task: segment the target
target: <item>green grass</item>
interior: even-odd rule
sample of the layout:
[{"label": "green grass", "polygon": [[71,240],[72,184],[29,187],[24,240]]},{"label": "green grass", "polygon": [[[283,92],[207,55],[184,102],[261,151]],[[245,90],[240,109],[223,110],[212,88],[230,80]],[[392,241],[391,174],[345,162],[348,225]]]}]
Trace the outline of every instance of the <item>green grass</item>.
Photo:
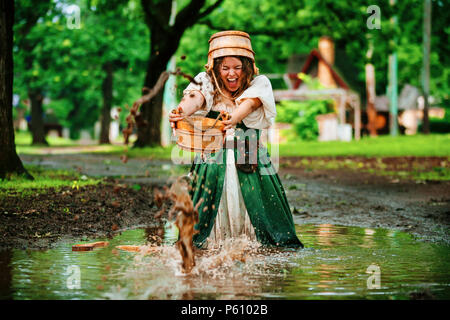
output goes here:
[{"label": "green grass", "polygon": [[[32,138],[29,132],[17,132],[15,138],[17,154],[34,155],[52,154],[91,153],[102,155],[117,155],[119,156],[125,154],[130,158],[143,158],[166,159],[170,161],[174,145],[166,147],[157,147],[133,148],[131,142],[128,147],[122,144],[104,145],[81,145],[76,141],[68,139],[55,137],[47,137],[47,139],[49,146],[31,146]],[[116,142],[117,143],[124,141],[119,138]]]},{"label": "green grass", "polygon": [[381,156],[450,156],[450,134],[435,134],[425,135],[419,134],[412,136],[399,136],[395,137],[389,136],[381,136],[373,138],[369,137],[364,137],[358,141],[353,140],[349,142],[333,141],[322,142],[316,141],[289,140],[285,143],[279,144],[279,155],[287,157],[292,156],[364,156],[372,157]]},{"label": "green grass", "polygon": [[171,160],[172,150],[175,145],[173,145],[166,147],[154,147],[134,148],[130,145],[129,147],[118,145],[110,145],[109,148],[105,148],[104,150],[100,150],[95,152],[96,154],[115,155],[121,155],[126,154],[130,158],[141,158],[162,159]]},{"label": "green grass", "polygon": [[11,195],[22,195],[22,196],[44,192],[48,188],[53,188],[57,191],[63,187],[80,188],[89,185],[97,185],[103,181],[100,179],[96,179],[80,175],[76,172],[65,170],[45,169],[41,167],[37,166],[26,165],[25,167],[34,178],[34,180],[29,180],[20,175],[15,175],[8,178],[10,179],[0,180],[0,196]]},{"label": "green grass", "polygon": [[[294,156],[330,157],[343,156],[387,157],[402,156],[435,156],[450,157],[450,134],[438,134],[390,137],[392,136],[381,136],[374,138],[364,137],[359,141],[344,142],[336,141],[325,142],[313,141],[303,141],[293,137],[288,131],[281,134],[288,137],[288,142],[279,144],[279,156],[285,157]],[[30,146],[31,136],[27,133],[18,133],[16,137],[17,149],[19,154],[25,154],[72,153],[94,153],[100,155],[117,155],[118,158],[125,153],[129,158],[162,159],[171,160],[174,145],[168,147],[138,148],[127,147],[123,145],[105,145],[81,146],[72,140],[57,138],[47,138],[52,148]],[[41,192],[47,188],[80,187],[87,185],[98,184],[102,180],[82,177],[76,172],[64,170],[48,170],[35,166],[26,166],[30,173],[36,178],[33,182],[17,176],[13,177],[9,180],[0,181],[0,195],[9,194],[25,194]],[[304,159],[298,164],[310,169],[339,169],[343,168],[400,178],[410,178],[418,180],[450,180],[449,158],[441,167],[431,168],[413,168],[413,170],[404,170],[397,168],[394,172],[384,165],[382,161],[378,161],[376,167],[366,167],[364,163],[350,160],[340,161],[318,159],[314,161]],[[269,147],[269,152],[273,153]]]},{"label": "green grass", "polygon": [[[294,156],[365,156],[369,157],[386,156],[450,156],[450,134],[433,134],[427,135],[419,134],[411,136],[401,136],[393,137],[388,135],[380,136],[374,138],[368,137],[364,137],[357,141],[346,142],[336,141],[321,142],[317,141],[304,141],[297,138],[291,134],[291,130],[281,130],[281,135],[288,138],[287,142],[279,144],[279,156],[285,157]],[[107,155],[120,155],[125,154],[130,158],[139,158],[162,159],[170,160],[174,146],[161,147],[132,148],[132,146],[118,145],[99,145],[81,146],[74,141],[60,138],[47,138],[52,150],[37,146],[30,146],[31,140],[31,136],[27,133],[18,133],[16,137],[17,153],[22,154],[35,155],[53,153],[91,153]]]},{"label": "green grass", "polygon": [[[31,132],[18,131],[20,132],[15,132],[15,142],[17,147],[26,147],[31,145],[32,141],[32,137],[30,133]],[[75,141],[69,139],[57,137],[49,136],[46,139],[50,146],[59,146],[57,147],[66,146],[73,146],[77,144]]]},{"label": "green grass", "polygon": [[440,180],[445,181],[450,181],[450,168],[439,168],[442,169],[438,171],[436,170],[422,172],[416,171],[407,172],[409,171],[386,171],[374,172],[377,174],[395,177],[400,178],[406,178],[413,179],[417,181],[433,180],[436,181]]}]

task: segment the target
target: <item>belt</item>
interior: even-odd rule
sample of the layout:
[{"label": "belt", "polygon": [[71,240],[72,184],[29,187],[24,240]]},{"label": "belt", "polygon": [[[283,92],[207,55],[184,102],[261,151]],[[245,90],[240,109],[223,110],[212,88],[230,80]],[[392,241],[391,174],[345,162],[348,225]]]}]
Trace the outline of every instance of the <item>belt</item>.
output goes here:
[{"label": "belt", "polygon": [[[249,162],[250,156],[249,151],[249,141],[245,139],[244,148],[244,152],[245,162],[246,163],[242,164],[235,163],[237,169],[245,173],[253,173],[257,170],[258,166],[257,164],[250,164]],[[223,145],[223,149],[228,149],[232,150],[237,149],[241,149],[242,147],[242,143],[240,143],[238,147],[238,140],[234,139],[232,144],[230,143],[224,143]],[[196,162],[195,158],[191,166],[190,173],[191,175],[194,170]],[[259,138],[257,141],[257,151],[260,147]]]},{"label": "belt", "polygon": [[[223,149],[236,149],[241,148],[244,146],[247,151],[249,148],[249,140],[245,140],[245,142],[243,143],[241,142],[237,143],[239,142],[235,139],[234,138],[233,143],[229,143],[231,142],[225,140],[223,144]],[[256,149],[259,149],[260,145],[260,142],[258,138],[257,143]]]}]

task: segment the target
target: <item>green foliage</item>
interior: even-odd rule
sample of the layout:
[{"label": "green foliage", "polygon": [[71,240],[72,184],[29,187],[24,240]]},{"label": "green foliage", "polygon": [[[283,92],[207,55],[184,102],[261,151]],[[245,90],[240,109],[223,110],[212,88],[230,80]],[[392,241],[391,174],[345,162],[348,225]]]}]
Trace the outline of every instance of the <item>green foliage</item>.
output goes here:
[{"label": "green foliage", "polygon": [[[421,87],[422,50],[423,38],[423,0],[397,1],[396,6],[391,6],[388,0],[383,0],[376,3],[381,9],[381,29],[368,30],[366,22],[370,15],[366,11],[369,4],[365,1],[359,0],[350,2],[327,0],[301,0],[245,1],[225,0],[221,7],[206,18],[204,22],[196,25],[184,35],[177,53],[177,58],[186,55],[186,61],[177,61],[183,70],[194,75],[202,71],[207,59],[208,43],[209,37],[215,32],[230,29],[246,31],[251,35],[253,49],[256,53],[256,61],[261,73],[285,73],[287,60],[293,54],[306,54],[317,47],[318,39],[325,34],[334,38],[337,56],[336,60],[347,66],[342,76],[361,96],[364,107],[365,91],[365,64],[370,60],[375,66],[376,92],[379,96],[385,94],[388,81],[388,58],[393,49],[397,49],[399,68],[399,91],[406,83]],[[442,100],[448,100],[450,70],[448,60],[449,54],[448,39],[450,31],[448,24],[450,10],[448,1],[434,0],[432,6],[432,29],[430,66],[431,74],[430,84],[432,95]],[[365,56],[369,48],[369,38],[373,45],[373,54],[371,60]],[[179,92],[188,84],[185,80],[178,80]],[[395,15],[398,21],[397,27],[393,27],[389,21]],[[398,36],[397,47],[394,47],[394,36]]]},{"label": "green foliage", "polygon": [[130,187],[134,190],[137,191],[141,190],[141,186],[138,184],[134,184]]},{"label": "green foliage", "polygon": [[[91,128],[98,119],[102,103],[101,84],[106,75],[101,66],[110,61],[115,66],[113,104],[122,107],[133,102],[140,96],[150,49],[149,36],[140,0],[122,1],[114,0],[40,1],[16,0],[16,11],[14,31],[14,93],[20,95],[22,103],[27,98],[29,89],[38,89],[51,102],[43,106],[47,111],[51,108],[62,125],[70,127],[73,138],[80,129]],[[343,77],[361,96],[363,107],[365,94],[365,76],[364,65],[369,61],[375,65],[376,91],[378,95],[386,93],[388,58],[393,49],[398,50],[399,90],[407,83],[421,87],[423,8],[423,0],[397,1],[395,7],[391,7],[388,0],[382,0],[375,3],[381,8],[381,29],[369,30],[366,26],[368,1],[356,0],[351,2],[327,0],[224,0],[221,6],[185,32],[176,53],[177,65],[185,72],[194,76],[203,70],[207,61],[208,41],[213,33],[227,29],[242,30],[250,33],[253,48],[256,53],[256,63],[262,74],[286,72],[286,64],[291,54],[307,54],[317,46],[319,38],[325,34],[334,38],[336,49],[336,61],[347,61],[347,68],[340,70]],[[450,87],[449,48],[448,44],[450,1],[433,0],[430,67],[431,73],[431,94],[444,104],[448,106]],[[75,3],[81,10],[81,29],[68,29],[67,24],[67,8]],[[188,83],[186,79],[177,76],[177,93],[179,98]],[[38,17],[36,25],[27,33],[27,20]],[[190,0],[177,0],[178,13],[188,4]],[[369,60],[366,56],[370,41],[373,45],[373,55]],[[390,19],[395,15],[398,20],[397,28],[391,25]],[[120,114],[121,124],[125,123],[125,111]],[[397,47],[394,46],[393,36],[397,36]]]},{"label": "green foliage", "polygon": [[[317,138],[318,134],[318,124],[316,118],[316,116],[330,112],[332,112],[333,101],[321,100],[308,100],[306,101],[283,101],[278,105],[276,121],[279,122],[289,123],[293,124],[294,130],[296,132],[297,136],[304,140],[312,140]],[[299,73],[299,76],[304,82],[310,90],[318,90],[323,89],[323,85],[321,85],[317,78],[313,78],[307,74]]]},{"label": "green foliage", "polygon": [[325,89],[325,88],[320,82],[318,78],[314,78],[311,76],[307,74],[300,72],[302,73],[298,73],[298,77],[306,84],[308,89],[311,90],[316,90]]},{"label": "green foliage", "polygon": [[295,130],[300,138],[306,140],[312,140],[317,138],[319,133],[318,130],[318,124],[316,118],[317,115],[328,113],[330,109],[328,101],[309,101],[311,102],[302,104],[299,113],[300,117],[294,120],[293,124]]},{"label": "green foliage", "polygon": [[316,116],[318,115],[327,113],[331,111],[330,102],[321,100],[310,100],[301,102],[295,101],[281,101],[277,108],[277,114],[276,121],[279,122],[292,123],[295,131],[300,138],[304,140],[312,140],[317,138],[318,134],[318,126]]},{"label": "green foliage", "polygon": [[300,109],[299,102],[286,101],[282,101],[281,103],[277,105],[277,111],[276,122],[285,123],[293,123],[294,120],[299,117],[299,113]]},{"label": "green foliage", "polygon": [[[429,121],[429,128],[431,133],[450,133],[450,119],[446,118],[441,119],[437,118],[430,118]],[[423,132],[423,123],[421,123],[418,128],[418,132]]]},{"label": "green foliage", "polygon": [[[75,2],[59,1],[52,4],[47,14],[41,16],[26,38],[21,37],[20,29],[24,23],[15,24],[15,38],[17,45],[14,52],[15,73],[14,92],[20,95],[22,101],[27,98],[29,87],[40,91],[49,103],[44,105],[45,112],[52,112],[62,125],[70,128],[71,138],[79,136],[79,129],[92,129],[94,124],[98,119],[103,100],[102,93],[102,81],[107,76],[103,68],[105,64],[110,63],[114,66],[114,78],[113,105],[119,105],[123,107],[126,103],[130,104],[139,97],[144,75],[145,62],[148,56],[148,31],[141,17],[141,9],[139,3],[132,1],[110,1],[102,0],[94,1],[81,0]],[[68,27],[67,22],[70,15],[66,9],[73,4],[78,5],[81,13],[80,22],[80,29],[72,29]],[[21,9],[17,15],[19,21],[25,20],[32,10]]]}]

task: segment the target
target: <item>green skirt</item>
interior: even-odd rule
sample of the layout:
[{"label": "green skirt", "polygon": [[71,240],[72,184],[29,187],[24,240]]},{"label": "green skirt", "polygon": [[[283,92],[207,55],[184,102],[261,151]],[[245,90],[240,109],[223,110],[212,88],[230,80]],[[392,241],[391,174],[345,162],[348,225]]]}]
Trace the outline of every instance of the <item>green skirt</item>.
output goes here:
[{"label": "green skirt", "polygon": [[[237,170],[239,183],[246,208],[257,239],[263,245],[280,247],[303,248],[302,244],[296,235],[293,219],[281,180],[271,164],[267,149],[263,148],[257,155],[258,169],[252,173],[247,173]],[[194,205],[202,198],[203,200],[199,207],[199,222],[194,228],[199,231],[193,238],[194,244],[199,248],[203,247],[213,228],[218,210],[223,190],[226,168],[226,149],[211,155],[207,160],[193,164],[192,172],[191,197]],[[235,163],[239,156],[238,150],[234,149]],[[245,130],[249,130],[241,123],[237,127]],[[256,130],[258,140],[260,130]]]}]

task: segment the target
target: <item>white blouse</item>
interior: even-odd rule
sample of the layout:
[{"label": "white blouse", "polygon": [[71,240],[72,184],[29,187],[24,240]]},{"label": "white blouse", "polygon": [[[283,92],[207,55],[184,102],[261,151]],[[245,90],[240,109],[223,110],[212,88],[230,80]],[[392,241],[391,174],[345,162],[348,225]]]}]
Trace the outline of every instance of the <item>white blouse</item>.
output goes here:
[{"label": "white blouse", "polygon": [[[267,129],[273,124],[276,116],[276,107],[271,84],[269,79],[264,74],[256,77],[252,80],[251,84],[235,101],[236,106],[240,104],[244,99],[253,98],[259,98],[263,105],[245,117],[242,121],[248,128],[261,129]],[[200,91],[205,99],[205,108],[196,112],[195,115],[204,116],[211,110],[216,111],[226,111],[231,113],[230,107],[220,103],[214,106],[213,105],[213,96],[214,88],[212,80],[206,72],[201,72],[193,79],[202,84],[195,84],[191,82],[183,92],[184,95],[188,94],[192,91]]]}]

